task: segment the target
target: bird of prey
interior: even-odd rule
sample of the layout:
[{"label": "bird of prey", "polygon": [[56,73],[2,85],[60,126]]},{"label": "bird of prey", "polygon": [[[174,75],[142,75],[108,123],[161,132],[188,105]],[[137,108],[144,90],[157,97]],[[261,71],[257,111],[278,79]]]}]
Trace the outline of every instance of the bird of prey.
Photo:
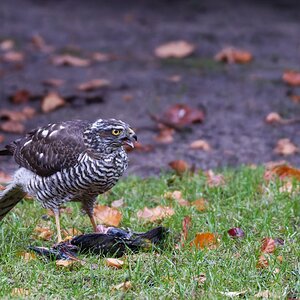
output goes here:
[{"label": "bird of prey", "polygon": [[36,129],[30,132],[24,137],[16,140],[0,151],[0,155],[11,155],[20,167],[15,173],[12,181],[5,190],[0,192],[0,220],[27,194],[38,200],[44,208],[51,209],[55,217],[58,243],[62,240],[60,231],[59,208],[62,204],[71,201],[78,201],[82,203],[82,207],[89,217],[93,227],[96,231],[96,224],[93,214],[93,210],[97,195],[106,192],[114,186],[128,166],[128,158],[123,146],[126,144],[133,148],[137,137],[129,125],[119,120],[111,119],[100,119],[94,122],[78,120],[68,121],[51,124]]}]

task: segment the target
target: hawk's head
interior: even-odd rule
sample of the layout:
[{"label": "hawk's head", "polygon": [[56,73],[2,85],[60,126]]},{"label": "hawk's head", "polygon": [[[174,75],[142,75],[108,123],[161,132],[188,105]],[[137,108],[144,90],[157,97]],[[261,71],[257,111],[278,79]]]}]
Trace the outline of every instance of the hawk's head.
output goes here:
[{"label": "hawk's head", "polygon": [[130,146],[130,147],[134,147],[134,142],[137,141],[137,137],[135,133],[131,127],[127,124],[122,121],[113,119],[109,119],[105,120],[99,119],[93,123],[85,130],[84,135],[85,143],[91,148],[98,150],[113,150],[118,148],[126,144]]}]

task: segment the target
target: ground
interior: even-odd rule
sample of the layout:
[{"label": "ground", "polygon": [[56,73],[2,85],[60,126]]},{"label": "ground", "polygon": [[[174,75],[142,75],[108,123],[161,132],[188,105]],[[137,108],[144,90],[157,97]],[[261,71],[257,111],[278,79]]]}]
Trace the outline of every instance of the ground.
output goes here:
[{"label": "ground", "polygon": [[[288,118],[296,117],[300,110],[300,105],[292,102],[287,94],[300,92],[285,85],[281,79],[283,71],[287,69],[299,69],[300,10],[298,1],[145,1],[90,1],[86,3],[79,1],[15,1],[2,1],[0,12],[1,21],[0,39],[14,39],[18,50],[25,52],[25,63],[19,69],[3,62],[1,69],[1,107],[18,109],[22,108],[9,102],[9,96],[20,89],[27,89],[34,95],[44,95],[46,87],[41,82],[50,78],[64,79],[66,83],[56,90],[69,100],[69,105],[48,114],[41,113],[24,123],[27,130],[55,121],[78,118],[91,120],[111,117],[125,120],[135,128],[141,143],[154,145],[153,151],[132,153],[129,174],[148,175],[158,174],[161,169],[168,169],[168,162],[175,159],[183,159],[203,169],[253,163],[258,164],[283,158],[273,152],[278,138],[289,138],[295,145],[300,145],[299,124],[283,125],[267,125],[264,120],[268,112],[275,111]],[[158,114],[174,103],[184,103],[194,107],[205,107],[206,118],[203,124],[193,125],[192,131],[176,134],[174,143],[162,145],[155,142],[156,124],[149,118],[149,113]],[[93,52],[99,51],[116,55],[116,60],[95,63],[88,67],[58,67],[51,64],[51,55],[33,50],[29,43],[33,34],[39,34],[47,44],[55,48],[55,54],[72,52],[84,58]],[[180,39],[196,44],[196,51],[193,56],[183,59],[160,60],[154,56],[154,49],[162,43]],[[249,50],[255,59],[247,65],[224,64],[213,61],[214,55],[227,45]],[[86,94],[76,91],[76,85],[94,78],[104,78],[111,81],[112,87],[93,93],[94,101],[84,101]],[[189,142],[202,138],[208,141],[212,147],[212,152],[189,150]],[[1,171],[10,172],[16,168],[11,159],[1,158]],[[296,165],[300,163],[299,154],[284,158]],[[2,146],[20,135],[4,133],[5,139]],[[172,75],[181,75],[181,80],[177,83],[166,80]],[[35,101],[30,102],[30,106],[39,107],[39,96]]]}]

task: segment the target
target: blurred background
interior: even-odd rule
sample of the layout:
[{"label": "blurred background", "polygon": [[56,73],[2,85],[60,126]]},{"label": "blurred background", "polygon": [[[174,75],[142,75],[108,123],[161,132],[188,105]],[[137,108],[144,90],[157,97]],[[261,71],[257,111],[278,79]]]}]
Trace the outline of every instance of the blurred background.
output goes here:
[{"label": "blurred background", "polygon": [[[162,170],[170,170],[169,161],[182,160],[201,169],[263,163],[283,159],[299,167],[300,69],[300,2],[287,0],[275,1],[224,1],[210,0],[116,1],[65,1],[3,0],[0,5],[0,78],[1,82],[0,119],[0,137],[1,147],[32,129],[53,122],[74,119],[116,118],[128,122],[137,132],[140,144],[130,155],[129,174],[156,175]],[[0,177],[4,177],[17,167],[11,158],[0,157]]]}]

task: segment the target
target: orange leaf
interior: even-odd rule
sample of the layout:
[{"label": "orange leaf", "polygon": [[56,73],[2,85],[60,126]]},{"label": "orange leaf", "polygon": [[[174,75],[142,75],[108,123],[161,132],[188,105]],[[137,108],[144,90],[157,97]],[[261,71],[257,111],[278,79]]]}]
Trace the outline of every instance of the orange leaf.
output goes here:
[{"label": "orange leaf", "polygon": [[11,294],[11,296],[15,297],[28,296],[29,296],[30,293],[28,289],[20,288],[13,288]]},{"label": "orange leaf", "polygon": [[34,253],[28,252],[22,252],[18,254],[21,256],[19,257],[22,257],[26,262],[36,259],[36,255]]},{"label": "orange leaf", "polygon": [[154,208],[149,208],[145,207],[144,209],[138,211],[137,213],[137,217],[146,221],[153,222],[160,220],[164,218],[172,216],[175,212],[174,212],[173,208],[161,206],[158,206]]},{"label": "orange leaf", "polygon": [[181,191],[175,191],[171,192],[166,192],[164,195],[164,196],[166,199],[174,201],[175,200],[179,205],[184,206],[189,206],[190,204],[187,200],[183,199]]},{"label": "orange leaf", "polygon": [[106,266],[118,269],[121,269],[123,267],[124,263],[125,262],[119,259],[113,258],[106,258],[105,260],[105,264]]},{"label": "orange leaf", "polygon": [[62,260],[57,260],[55,264],[56,264],[56,266],[67,268],[71,268],[75,265],[77,266],[79,265],[77,260],[66,260],[60,259]]},{"label": "orange leaf", "polygon": [[44,113],[47,113],[55,110],[65,105],[66,103],[66,102],[58,93],[54,92],[50,92],[49,94],[44,97],[41,104],[41,108]]},{"label": "orange leaf", "polygon": [[88,92],[86,91],[91,91],[105,87],[111,86],[110,85],[110,81],[105,79],[95,79],[79,84],[77,88],[79,89],[77,90]]},{"label": "orange leaf", "polygon": [[223,49],[215,56],[215,60],[223,62],[234,63],[249,63],[253,58],[252,54],[250,52],[243,50],[237,49],[233,47],[227,47]]},{"label": "orange leaf", "polygon": [[288,70],[283,73],[282,80],[286,83],[292,86],[300,86],[300,72],[292,71],[293,70]]},{"label": "orange leaf", "polygon": [[192,149],[198,150],[202,150],[206,152],[208,152],[212,150],[211,146],[210,145],[207,141],[200,139],[198,140],[196,140],[191,143],[189,147]]},{"label": "orange leaf", "polygon": [[155,49],[155,55],[158,57],[163,59],[168,58],[183,58],[188,56],[192,54],[195,50],[195,46],[192,44],[182,40],[178,41],[174,41],[163,44],[159,46]]},{"label": "orange leaf", "polygon": [[280,155],[282,155],[286,156],[296,154],[294,153],[299,152],[299,148],[294,144],[288,138],[285,138],[278,140],[277,144],[274,150],[274,152]]},{"label": "orange leaf", "polygon": [[205,233],[197,233],[195,238],[191,243],[191,245],[196,247],[198,249],[202,249],[206,248],[211,249],[216,249],[218,246],[218,241],[216,235],[212,233],[208,232],[203,232]]},{"label": "orange leaf", "polygon": [[44,240],[50,240],[53,235],[53,231],[51,231],[49,227],[45,227],[45,228],[38,226],[35,229],[35,231],[37,235],[38,238]]},{"label": "orange leaf", "polygon": [[178,175],[182,175],[190,169],[190,167],[188,163],[186,161],[182,160],[174,160],[169,163],[169,165]]},{"label": "orange leaf", "polygon": [[300,181],[300,170],[295,168],[290,167],[286,165],[279,165],[281,166],[275,166],[271,171],[275,174],[277,175],[281,178],[289,177],[290,178],[294,178],[299,181]]},{"label": "orange leaf", "polygon": [[197,207],[195,208],[199,211],[205,211],[207,207],[207,201],[205,199],[201,198],[199,199],[198,199],[192,202],[191,205]]},{"label": "orange leaf", "polygon": [[221,174],[215,174],[212,170],[208,170],[206,173],[207,179],[207,183],[209,187],[215,187],[224,186],[225,184],[225,180],[223,175]]},{"label": "orange leaf", "polygon": [[267,268],[269,265],[269,261],[268,257],[265,257],[267,256],[263,254],[261,255],[260,256],[257,263],[257,268]]},{"label": "orange leaf", "polygon": [[158,135],[154,137],[155,141],[159,142],[157,143],[167,144],[172,143],[174,139],[173,135],[174,135],[175,132],[174,129],[168,128],[163,128],[165,129],[161,129]]},{"label": "orange leaf", "polygon": [[118,209],[109,207],[108,206],[98,205],[97,205],[94,210],[94,215],[95,217],[100,223],[105,224],[111,226],[115,226],[117,227],[120,223],[122,218],[122,214]]},{"label": "orange leaf", "polygon": [[133,287],[132,286],[131,281],[127,281],[123,282],[117,285],[115,285],[111,288],[114,290],[118,290],[123,289],[121,290],[125,291],[129,289]]},{"label": "orange leaf", "polygon": [[270,238],[266,237],[268,238],[265,238],[261,241],[263,242],[261,247],[261,251],[264,253],[272,253],[274,252],[276,247],[274,239]]}]

